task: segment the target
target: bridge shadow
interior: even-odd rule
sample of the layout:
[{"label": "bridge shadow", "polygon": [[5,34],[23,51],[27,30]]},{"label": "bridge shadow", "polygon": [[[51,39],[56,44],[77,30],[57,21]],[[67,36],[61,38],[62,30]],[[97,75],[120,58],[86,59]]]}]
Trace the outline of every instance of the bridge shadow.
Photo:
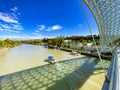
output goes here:
[{"label": "bridge shadow", "polygon": [[[77,90],[82,87],[84,83],[88,80],[91,75],[94,75],[98,74],[103,73],[103,72],[104,71],[95,73],[93,72],[98,71],[102,69],[102,67],[101,66],[97,66],[99,62],[98,59],[94,60],[95,61],[90,61],[86,59],[84,63],[83,64],[83,65],[77,67],[79,68],[76,69],[71,73],[67,75],[62,79],[57,81],[56,82],[53,86],[50,87],[46,90]],[[65,73],[63,72],[65,71],[61,72],[61,73]],[[91,59],[93,59],[92,57]],[[108,69],[107,67],[106,69]]]},{"label": "bridge shadow", "polygon": [[[50,64],[37,67],[25,70],[11,74],[10,74],[3,76],[0,77],[0,90],[78,90],[78,88],[82,87],[82,86],[91,75],[95,74],[94,71],[101,70],[101,66],[98,64],[99,62],[98,60],[94,58],[90,58],[84,57],[85,58],[80,58],[72,59],[64,61],[62,61],[56,64]],[[99,73],[95,73],[98,74],[100,74]],[[101,73],[103,72],[99,72]]]}]

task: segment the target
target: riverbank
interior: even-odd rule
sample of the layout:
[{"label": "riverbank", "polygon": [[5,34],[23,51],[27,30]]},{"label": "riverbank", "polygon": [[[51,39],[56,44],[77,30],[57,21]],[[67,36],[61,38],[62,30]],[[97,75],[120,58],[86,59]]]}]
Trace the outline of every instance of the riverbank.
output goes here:
[{"label": "riverbank", "polygon": [[[99,58],[98,53],[96,52],[90,52],[78,50],[70,48],[65,48],[61,47],[59,48],[56,46],[47,46],[48,48],[55,49],[59,49],[63,51],[72,52],[73,51],[77,51],[77,53],[83,55],[92,57]],[[111,60],[112,54],[108,52],[106,53],[100,53],[102,59]],[[46,46],[45,45],[45,47],[46,47]]]},{"label": "riverbank", "polygon": [[0,48],[0,55],[2,55],[7,52],[9,48],[3,47],[5,48],[1,47]]},{"label": "riverbank", "polygon": [[[99,58],[98,54],[96,53],[89,52],[83,51],[78,51],[77,49],[78,54],[84,55],[92,57]],[[102,59],[111,60],[112,55],[109,53],[105,53],[103,54],[104,53],[100,54]],[[60,50],[61,50],[69,52],[75,51],[77,50],[72,49],[60,48]]]}]

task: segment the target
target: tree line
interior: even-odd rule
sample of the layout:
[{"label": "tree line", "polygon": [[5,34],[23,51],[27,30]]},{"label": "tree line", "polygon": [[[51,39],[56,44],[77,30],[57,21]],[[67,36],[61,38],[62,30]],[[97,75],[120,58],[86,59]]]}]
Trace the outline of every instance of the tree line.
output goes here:
[{"label": "tree line", "polygon": [[[49,38],[45,38],[41,40],[43,41],[41,42],[46,43],[49,45],[58,46],[59,47],[63,44],[73,44],[82,43],[83,45],[87,45],[87,43],[89,43],[93,42],[92,36],[90,35],[86,36],[65,36],[67,37],[63,36],[59,37],[50,39]],[[96,41],[97,45],[99,45],[100,44],[99,39],[99,35],[93,35]],[[65,42],[66,39],[68,42]]]},{"label": "tree line", "polygon": [[21,41],[17,40],[18,41],[14,40],[6,39],[4,40],[0,40],[0,47],[14,47],[22,44]]},{"label": "tree line", "polygon": [[[30,44],[39,45],[43,43],[49,45],[61,47],[62,45],[69,44],[73,45],[78,43],[82,43],[83,45],[87,45],[87,43],[89,43],[93,42],[92,37],[93,36],[90,35],[86,36],[62,36],[54,38],[48,38],[38,39],[24,40],[9,40],[11,39],[0,40],[0,46],[3,47],[12,47],[23,44]],[[99,42],[99,35],[94,35],[95,41],[96,39],[97,45],[101,44]]]},{"label": "tree line", "polygon": [[21,43],[26,44],[30,44],[39,45],[43,42],[42,41],[41,39],[31,39],[29,40],[21,40]]}]

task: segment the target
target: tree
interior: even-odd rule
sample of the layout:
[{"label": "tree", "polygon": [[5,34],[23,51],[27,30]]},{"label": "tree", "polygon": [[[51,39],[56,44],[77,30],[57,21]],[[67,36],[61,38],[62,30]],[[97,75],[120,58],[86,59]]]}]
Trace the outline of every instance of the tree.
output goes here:
[{"label": "tree", "polygon": [[48,41],[48,45],[52,45],[52,41],[53,43],[52,39],[49,39]]},{"label": "tree", "polygon": [[84,45],[87,45],[87,42],[85,40],[81,43]]},{"label": "tree", "polygon": [[57,42],[57,46],[60,47],[61,47],[64,42],[64,38],[59,38]]}]

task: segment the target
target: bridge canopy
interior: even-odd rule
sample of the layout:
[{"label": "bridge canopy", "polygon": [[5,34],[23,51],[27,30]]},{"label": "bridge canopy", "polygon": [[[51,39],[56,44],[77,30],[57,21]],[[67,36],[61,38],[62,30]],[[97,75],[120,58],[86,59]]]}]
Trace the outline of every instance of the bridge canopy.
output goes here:
[{"label": "bridge canopy", "polygon": [[92,13],[94,17],[98,27],[100,36],[100,43],[102,47],[102,48],[106,47],[111,44],[116,40],[120,38],[120,0],[83,0],[83,1],[88,7]]}]

